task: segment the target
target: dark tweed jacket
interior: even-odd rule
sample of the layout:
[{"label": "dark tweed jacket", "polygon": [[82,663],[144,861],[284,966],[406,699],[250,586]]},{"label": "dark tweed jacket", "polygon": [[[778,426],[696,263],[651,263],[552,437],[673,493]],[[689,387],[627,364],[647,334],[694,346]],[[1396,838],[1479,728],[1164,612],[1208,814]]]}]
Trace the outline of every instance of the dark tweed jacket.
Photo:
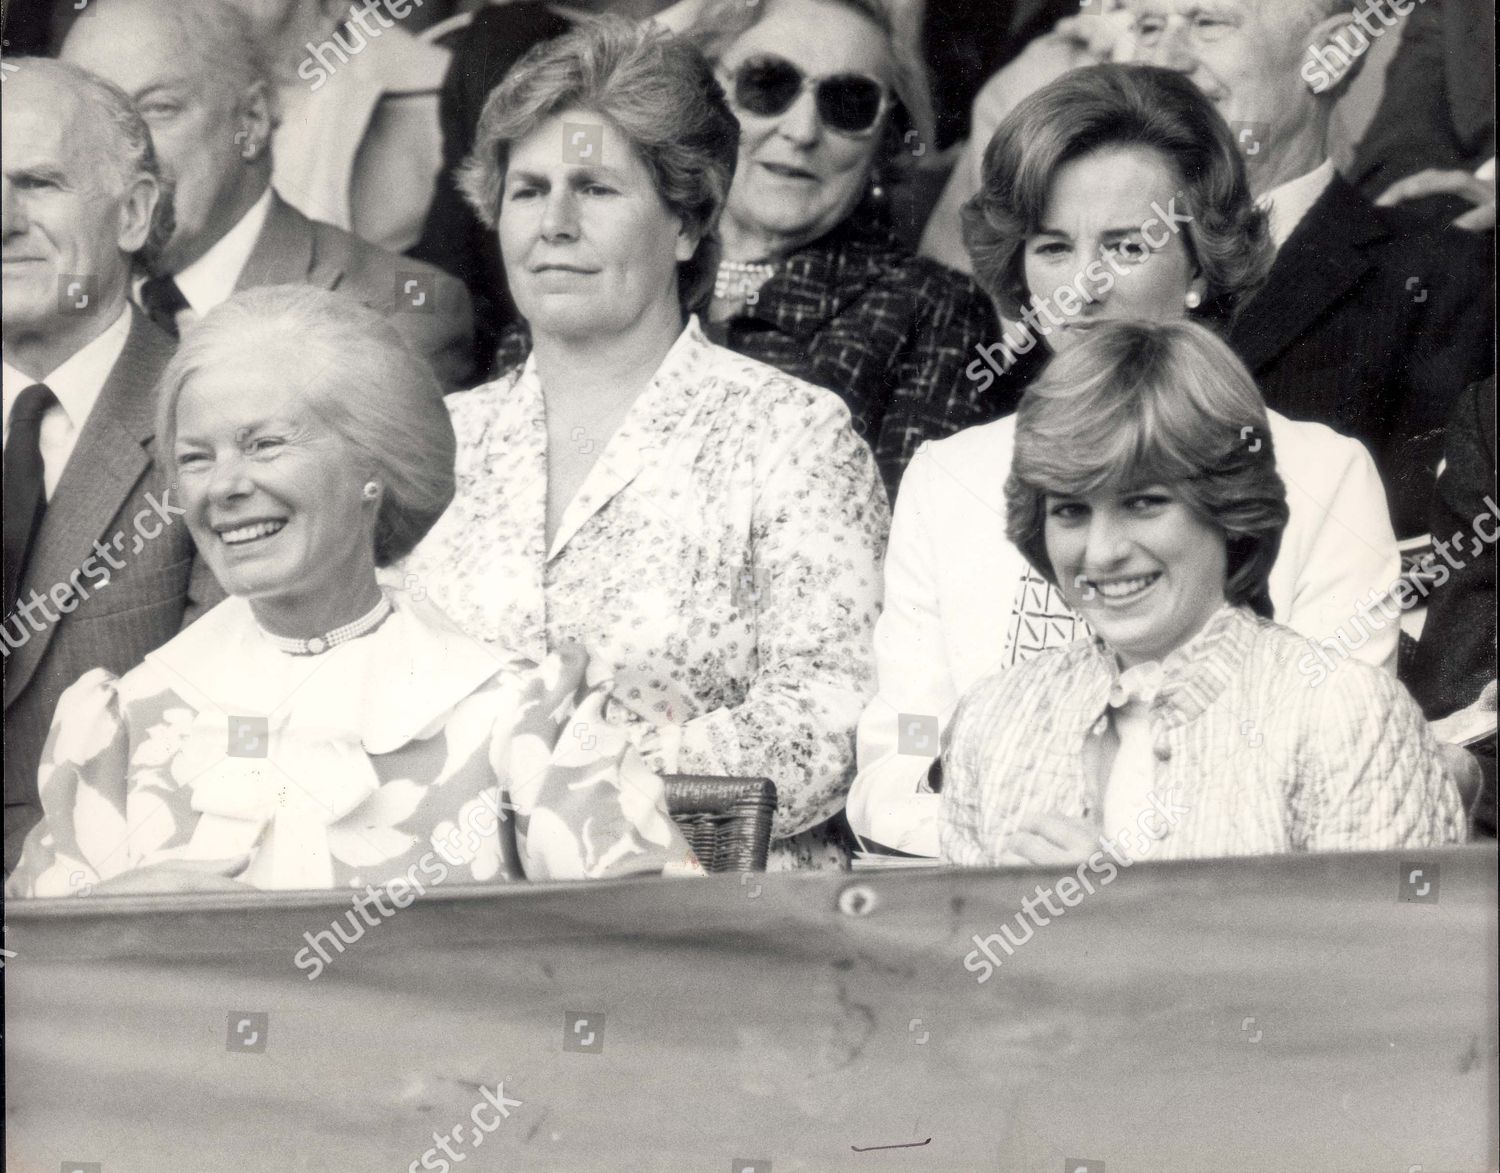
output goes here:
[{"label": "dark tweed jacket", "polygon": [[1487,549],[1483,534],[1496,532],[1496,382],[1493,376],[1468,388],[1456,406],[1446,433],[1445,468],[1438,482],[1430,516],[1432,536],[1452,546],[1451,572],[1430,592],[1425,626],[1406,683],[1430,720],[1440,718],[1472,703],[1487,683],[1496,678],[1496,560],[1492,542]]},{"label": "dark tweed jacket", "polygon": [[798,251],[759,291],[757,303],[727,321],[708,326],[709,336],[734,350],[839,394],[850,408],[856,431],[871,445],[892,500],[906,463],[921,443],[1010,413],[1019,401],[1020,387],[1010,379],[976,381],[964,372],[978,357],[977,346],[998,339],[998,325],[991,303],[972,280],[929,259],[915,255],[899,242],[884,213],[865,205],[827,236]]}]

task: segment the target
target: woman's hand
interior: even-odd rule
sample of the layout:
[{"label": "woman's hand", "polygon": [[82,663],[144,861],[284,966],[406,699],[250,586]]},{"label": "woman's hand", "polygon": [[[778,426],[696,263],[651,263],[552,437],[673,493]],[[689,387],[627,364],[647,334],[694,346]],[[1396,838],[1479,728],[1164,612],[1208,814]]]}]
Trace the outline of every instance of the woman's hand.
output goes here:
[{"label": "woman's hand", "polygon": [[243,871],[249,865],[250,855],[245,855],[223,860],[177,860],[129,871],[93,886],[91,895],[173,894],[196,892],[242,892],[255,890],[250,886],[230,877]]},{"label": "woman's hand", "polygon": [[1058,815],[1041,814],[1027,817],[1006,840],[995,862],[1002,866],[1074,866],[1085,861],[1099,848],[1097,828],[1090,822]]}]

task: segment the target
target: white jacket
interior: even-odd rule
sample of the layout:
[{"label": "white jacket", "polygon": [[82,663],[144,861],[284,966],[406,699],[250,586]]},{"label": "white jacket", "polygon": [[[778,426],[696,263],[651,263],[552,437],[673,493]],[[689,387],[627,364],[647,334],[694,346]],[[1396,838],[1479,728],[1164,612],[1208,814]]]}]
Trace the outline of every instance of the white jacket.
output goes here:
[{"label": "white jacket", "polygon": [[[1014,416],[923,445],[904,473],[895,508],[884,569],[886,602],[875,631],[878,692],[861,717],[858,730],[858,772],[848,798],[848,820],[857,834],[909,852],[937,856],[938,796],[925,792],[925,778],[957,702],[972,685],[1007,663],[1013,604],[1029,568],[1021,551],[1006,539],[1004,485],[1009,473],[1014,439]],[[1267,412],[1279,470],[1286,485],[1290,517],[1268,585],[1277,621],[1313,639],[1331,637],[1394,583],[1401,567],[1383,485],[1365,447],[1321,424],[1295,421]],[[1354,655],[1394,671],[1399,628],[1394,622],[1382,625]]]}]

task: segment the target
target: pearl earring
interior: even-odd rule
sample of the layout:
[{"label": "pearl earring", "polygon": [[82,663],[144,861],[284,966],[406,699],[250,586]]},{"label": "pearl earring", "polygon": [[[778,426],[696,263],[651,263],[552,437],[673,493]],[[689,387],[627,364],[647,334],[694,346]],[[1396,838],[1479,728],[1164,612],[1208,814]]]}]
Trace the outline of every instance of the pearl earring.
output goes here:
[{"label": "pearl earring", "polygon": [[1184,302],[1187,309],[1192,310],[1200,306],[1202,299],[1200,294],[1195,290],[1189,290],[1184,297]]},{"label": "pearl earring", "polygon": [[376,481],[370,481],[365,484],[362,493],[364,499],[372,501],[376,499],[380,493],[380,487]]}]

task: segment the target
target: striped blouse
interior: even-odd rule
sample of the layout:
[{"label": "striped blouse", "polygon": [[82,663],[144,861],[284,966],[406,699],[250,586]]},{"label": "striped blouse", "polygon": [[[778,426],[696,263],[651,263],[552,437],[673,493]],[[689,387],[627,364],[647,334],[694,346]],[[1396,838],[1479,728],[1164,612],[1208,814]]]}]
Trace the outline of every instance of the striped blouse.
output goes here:
[{"label": "striped blouse", "polygon": [[[1358,661],[1342,661],[1333,672],[1309,671],[1308,640],[1241,607],[1224,606],[1189,644],[1165,658],[1164,683],[1149,709],[1155,758],[1154,813],[1143,811],[1142,829],[1156,838],[1155,859],[1344,850],[1372,850],[1460,842],[1466,828],[1459,795],[1434,738],[1413,701],[1392,675]],[[1044,813],[1097,822],[1110,693],[1120,673],[1113,654],[1097,639],[1079,641],[985,678],[964,697],[952,722],[943,755],[941,848],[944,861],[971,866],[993,865],[1023,818]]]}]

